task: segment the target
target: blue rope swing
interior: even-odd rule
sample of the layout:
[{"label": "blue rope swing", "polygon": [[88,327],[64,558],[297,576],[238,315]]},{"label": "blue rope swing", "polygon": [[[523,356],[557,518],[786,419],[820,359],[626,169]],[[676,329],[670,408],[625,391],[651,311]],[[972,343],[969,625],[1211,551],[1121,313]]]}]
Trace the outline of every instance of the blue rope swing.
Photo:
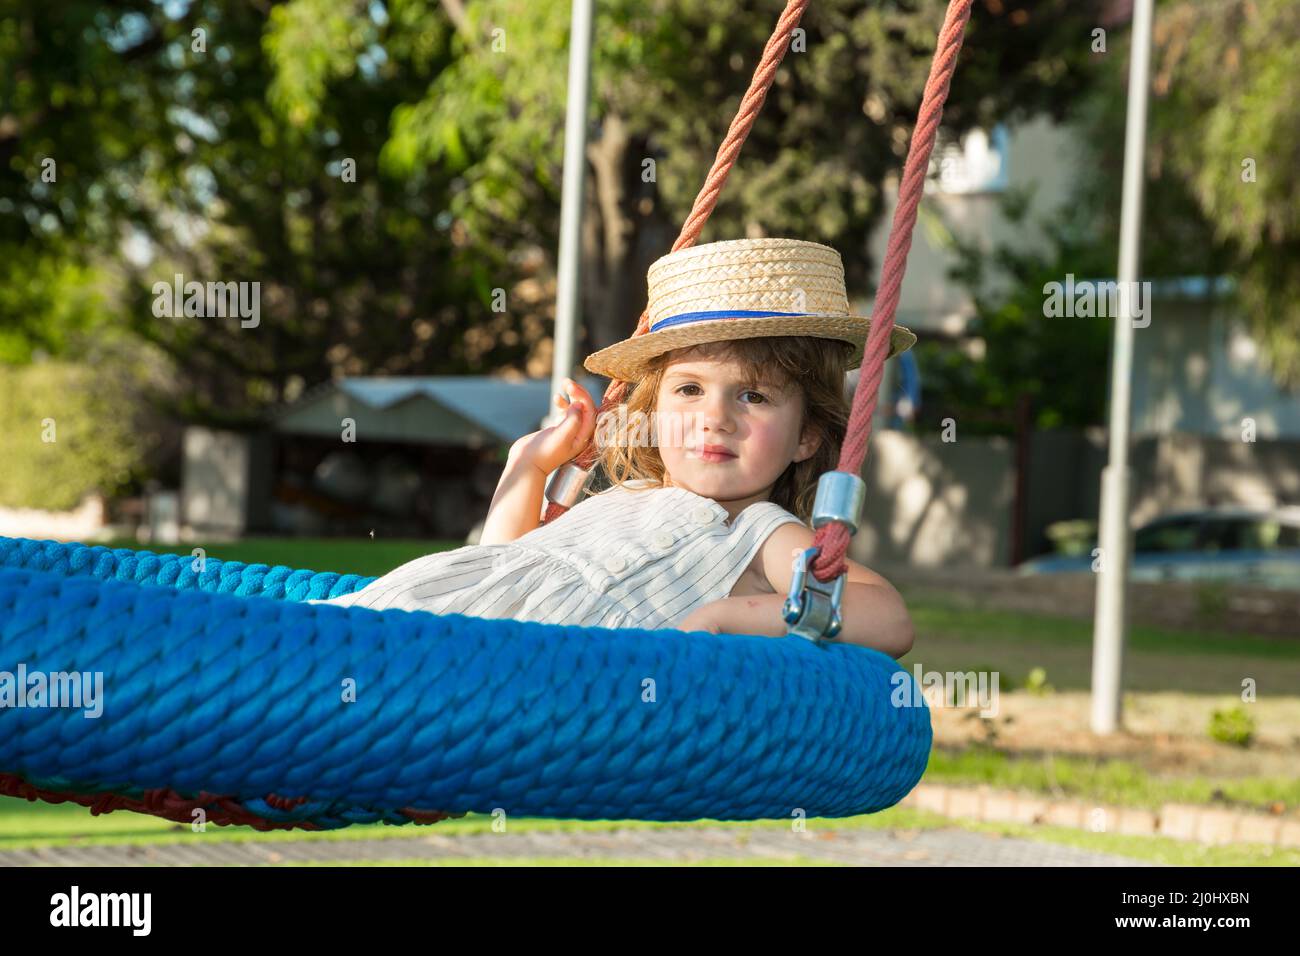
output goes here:
[{"label": "blue rope swing", "polygon": [[890,656],[868,648],[803,640],[629,629],[617,630],[300,603],[355,591],[374,579],[209,559],[197,571],[192,557],[0,537],[0,694],[5,673],[102,673],[102,715],[88,719],[83,708],[10,706],[0,710],[0,775],[21,781],[48,800],[63,794],[110,794],[133,800],[164,789],[201,804],[216,794],[269,824],[332,828],[359,822],[411,823],[410,808],[579,819],[732,820],[845,816],[880,811],[902,800],[925,771],[931,744],[930,715],[918,693],[905,696],[919,706],[893,706],[896,673],[913,680]]}]

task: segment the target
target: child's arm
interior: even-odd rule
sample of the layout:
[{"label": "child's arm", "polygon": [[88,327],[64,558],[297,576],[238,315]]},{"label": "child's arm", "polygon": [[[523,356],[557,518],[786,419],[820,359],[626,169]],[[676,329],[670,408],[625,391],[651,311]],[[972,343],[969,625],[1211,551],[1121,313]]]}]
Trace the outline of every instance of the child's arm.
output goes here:
[{"label": "child's arm", "polygon": [[489,508],[479,542],[484,545],[511,542],[540,526],[542,502],[546,478],[552,471],[579,453],[594,433],[596,408],[589,394],[575,382],[566,378],[566,386],[573,399],[571,403],[563,396],[556,396],[556,405],[567,407],[564,418],[557,424],[525,436],[511,446],[506,465]]},{"label": "child's arm", "polygon": [[[795,552],[812,546],[813,532],[805,526],[790,523],[780,526],[764,543],[761,557],[766,577],[776,593],[767,595],[728,597],[708,604],[689,615],[678,627],[683,630],[702,629],[725,633],[783,636],[788,632],[780,612],[793,576],[792,561]],[[900,595],[884,578],[861,565],[846,559],[847,569],[841,609],[842,629],[834,640],[876,648],[897,659],[909,652],[913,644],[913,631],[909,615]]]},{"label": "child's arm", "polygon": [[513,447],[489,508],[479,541],[483,545],[509,542],[518,538],[539,526],[546,474],[529,462],[518,460]]}]

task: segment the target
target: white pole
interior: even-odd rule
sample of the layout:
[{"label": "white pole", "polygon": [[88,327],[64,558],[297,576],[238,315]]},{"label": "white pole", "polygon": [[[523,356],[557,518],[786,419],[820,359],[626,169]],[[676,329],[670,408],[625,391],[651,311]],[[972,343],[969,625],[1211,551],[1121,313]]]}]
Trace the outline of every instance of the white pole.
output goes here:
[{"label": "white pole", "polygon": [[[574,372],[578,305],[581,226],[586,159],[586,119],[589,91],[589,67],[592,30],[592,0],[572,0],[561,210],[560,237],[557,270],[557,294],[551,396],[563,389],[563,380]],[[545,423],[550,424],[559,419],[554,405],[550,405]]]},{"label": "white pole", "polygon": [[1139,262],[1153,0],[1136,0],[1133,16],[1122,197],[1118,275],[1119,289],[1133,292],[1119,296],[1124,307],[1116,319],[1112,355],[1109,427],[1109,462],[1102,475],[1099,543],[1101,550],[1094,625],[1091,722],[1093,732],[1106,735],[1119,729],[1122,716],[1121,675],[1127,620],[1127,583],[1131,546],[1128,450],[1129,442],[1133,340],[1132,308],[1135,303]]}]

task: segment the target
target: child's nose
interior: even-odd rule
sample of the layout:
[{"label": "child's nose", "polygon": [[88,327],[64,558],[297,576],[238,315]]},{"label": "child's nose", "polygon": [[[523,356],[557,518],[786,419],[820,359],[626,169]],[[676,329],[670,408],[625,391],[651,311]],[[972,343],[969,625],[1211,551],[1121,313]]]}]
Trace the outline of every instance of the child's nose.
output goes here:
[{"label": "child's nose", "polygon": [[715,405],[703,410],[701,423],[706,430],[714,431],[725,430],[730,426],[731,418],[729,410],[723,406]]}]

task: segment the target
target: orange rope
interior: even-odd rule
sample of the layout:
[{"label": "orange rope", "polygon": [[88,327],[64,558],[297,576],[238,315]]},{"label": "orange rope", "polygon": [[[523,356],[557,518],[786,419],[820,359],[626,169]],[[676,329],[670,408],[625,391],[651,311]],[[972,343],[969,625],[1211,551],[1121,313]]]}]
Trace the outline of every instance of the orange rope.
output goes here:
[{"label": "orange rope", "polygon": [[[694,244],[713,210],[721,191],[764,102],[777,70],[790,44],[790,39],[810,0],[789,0],[765,48],[747,91],[724,139],[718,150],[713,164],[671,251],[676,251]],[[614,379],[605,391],[597,416],[616,409],[626,395],[628,383]],[[597,450],[593,440],[576,458],[576,465],[588,470],[595,461]],[[547,523],[565,513],[569,509],[549,502],[542,523]],[[633,336],[645,334],[649,329],[648,310],[642,311]]]}]

